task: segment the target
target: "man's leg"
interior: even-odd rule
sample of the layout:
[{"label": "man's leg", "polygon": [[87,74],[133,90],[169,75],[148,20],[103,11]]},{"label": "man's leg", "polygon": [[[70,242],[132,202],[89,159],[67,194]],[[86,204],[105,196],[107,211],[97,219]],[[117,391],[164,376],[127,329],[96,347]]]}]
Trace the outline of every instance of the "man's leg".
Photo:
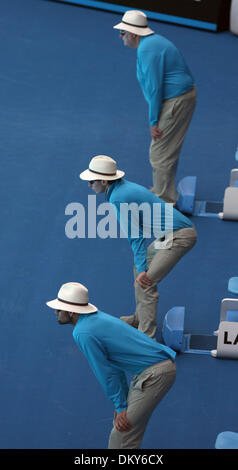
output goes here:
[{"label": "man's leg", "polygon": [[183,95],[166,100],[163,105],[160,115],[158,126],[163,132],[163,136],[155,141],[152,140],[150,148],[150,160],[153,171],[153,186],[152,191],[165,201],[175,204],[177,199],[177,191],[175,185],[175,178],[178,160],[184,139],[193,115],[196,103],[196,86],[194,89]]},{"label": "man's leg", "polygon": [[[155,337],[157,326],[157,310],[159,295],[156,281],[153,284],[144,290],[137,282],[135,285],[135,295],[136,305],[135,320],[137,323],[137,328],[144,333],[154,339]],[[134,267],[135,273],[135,278],[137,277],[137,273]]]},{"label": "man's leg", "polygon": [[171,270],[186,253],[193,247],[196,242],[196,232],[195,228],[184,228],[173,233],[173,239],[170,248],[164,249],[155,249],[156,242],[153,242],[147,249],[148,277],[154,282],[151,286],[145,289],[143,289],[137,282],[135,287],[136,307],[136,316],[139,322],[138,329],[154,339],[157,325],[157,314],[159,293],[158,292],[157,285]]},{"label": "man's leg", "polygon": [[156,245],[157,241],[153,242],[148,248],[148,261],[149,267],[148,272],[148,276],[153,282],[157,283],[161,281],[171,270],[186,253],[195,245],[197,238],[196,230],[195,227],[191,227],[178,230],[173,233],[173,238],[170,242],[169,248],[164,248],[156,249]]},{"label": "man's leg", "polygon": [[[153,285],[146,289],[146,294],[137,282],[135,285],[135,294],[136,310],[134,315],[128,316],[124,316],[120,317],[120,319],[143,332],[149,336],[154,340],[157,326],[156,324],[158,299],[159,295],[157,287],[157,283],[153,283]],[[134,268],[134,280],[138,276],[135,266]]]},{"label": "man's leg", "polygon": [[[136,295],[135,293],[136,310],[134,315],[126,316],[121,316],[120,319],[130,325],[137,329],[139,325],[138,314],[137,316],[137,311],[139,307],[140,302],[139,295]],[[134,268],[134,280],[136,279],[137,275],[137,273],[135,267]]]},{"label": "man's leg", "polygon": [[128,395],[128,402],[127,415],[128,419],[131,424],[131,428],[129,431],[121,432],[117,430],[114,425],[110,435],[108,449],[136,449],[140,448],[144,433],[148,422],[155,408],[174,383],[176,372],[176,364],[171,360],[166,360],[148,368],[140,374],[134,378],[131,384]]},{"label": "man's leg", "polygon": [[[195,245],[197,237],[196,230],[193,226],[192,228],[186,228],[173,232],[173,239],[170,243],[169,248],[164,248],[156,249],[156,241],[150,244],[147,250],[147,263],[149,268],[147,273],[149,278],[153,281],[152,285],[145,289],[143,289],[137,282],[135,285],[135,289],[136,311],[134,316],[122,317],[120,318],[135,327],[152,338],[155,339],[157,324],[157,315],[159,294],[157,285],[171,270],[186,253]],[[134,275],[136,279],[137,274],[134,267]]]},{"label": "man's leg", "polygon": [[163,200],[168,203],[175,205],[178,198],[178,193],[175,184],[175,180],[176,172],[178,164],[178,160],[180,152],[180,149],[176,149],[178,150],[171,157],[171,161],[162,161],[157,163],[157,167],[152,167],[153,186],[151,191]]}]

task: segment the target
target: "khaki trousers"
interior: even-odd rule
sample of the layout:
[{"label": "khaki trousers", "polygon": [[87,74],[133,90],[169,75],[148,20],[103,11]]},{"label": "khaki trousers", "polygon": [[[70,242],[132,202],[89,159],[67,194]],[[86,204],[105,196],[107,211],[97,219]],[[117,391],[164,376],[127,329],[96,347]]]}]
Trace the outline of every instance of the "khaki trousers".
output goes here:
[{"label": "khaki trousers", "polygon": [[153,178],[153,186],[152,191],[165,201],[175,204],[178,196],[175,184],[175,177],[179,156],[186,133],[193,115],[196,103],[196,86],[192,90],[180,96],[166,100],[163,104],[158,123],[158,127],[163,131],[163,135],[160,139],[152,140],[150,147],[150,162],[152,166]]},{"label": "khaki trousers", "polygon": [[[154,340],[157,326],[157,313],[159,293],[158,292],[157,285],[171,270],[186,253],[195,245],[197,237],[195,227],[191,228],[184,228],[173,232],[173,236],[172,243],[169,238],[169,247],[166,248],[167,241],[160,243],[161,248],[157,248],[158,244],[156,240],[148,246],[146,255],[148,267],[148,277],[154,282],[151,286],[145,289],[144,289],[136,282],[135,289],[136,310],[133,322],[133,326],[134,326],[149,336]],[[134,267],[134,276],[137,277],[136,269]]]},{"label": "khaki trousers", "polygon": [[128,394],[127,403],[128,403],[127,414],[128,419],[131,424],[131,428],[129,431],[121,432],[117,430],[114,426],[110,434],[108,448],[111,449],[139,449],[148,422],[155,408],[174,383],[176,375],[176,363],[169,359],[151,366],[138,375],[134,377],[131,383]]}]

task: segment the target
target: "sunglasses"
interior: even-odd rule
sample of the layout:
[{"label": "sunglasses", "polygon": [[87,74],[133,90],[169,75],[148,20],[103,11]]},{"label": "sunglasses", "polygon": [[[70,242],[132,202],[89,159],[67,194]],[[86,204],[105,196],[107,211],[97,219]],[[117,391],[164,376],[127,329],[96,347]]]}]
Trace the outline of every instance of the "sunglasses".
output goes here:
[{"label": "sunglasses", "polygon": [[122,30],[120,30],[120,35],[123,36],[126,34],[126,31]]}]

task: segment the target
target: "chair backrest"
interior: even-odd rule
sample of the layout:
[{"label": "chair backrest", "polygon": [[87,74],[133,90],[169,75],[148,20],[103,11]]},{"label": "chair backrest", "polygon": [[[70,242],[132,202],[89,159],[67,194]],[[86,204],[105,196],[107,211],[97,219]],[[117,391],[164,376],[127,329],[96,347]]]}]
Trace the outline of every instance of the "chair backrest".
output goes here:
[{"label": "chair backrest", "polygon": [[165,316],[163,325],[162,334],[166,345],[170,347],[176,351],[181,351],[183,348],[184,326],[185,311],[185,307],[176,306],[169,310]]},{"label": "chair backrest", "polygon": [[232,169],[230,175],[230,186],[233,187],[238,187],[238,169]]},{"label": "chair backrest", "polygon": [[238,277],[232,277],[229,279],[228,286],[228,291],[229,291],[234,294],[238,294]]},{"label": "chair backrest", "polygon": [[[238,299],[229,298],[225,298],[221,300],[220,318],[220,322],[228,320],[227,319],[227,313],[230,312],[237,312],[238,315]],[[231,316],[231,313],[230,314]]]},{"label": "chair backrest", "polygon": [[196,187],[197,177],[195,176],[187,176],[182,179],[178,184],[177,189],[179,196],[176,204],[178,209],[188,214],[193,214],[194,205],[195,199]]}]

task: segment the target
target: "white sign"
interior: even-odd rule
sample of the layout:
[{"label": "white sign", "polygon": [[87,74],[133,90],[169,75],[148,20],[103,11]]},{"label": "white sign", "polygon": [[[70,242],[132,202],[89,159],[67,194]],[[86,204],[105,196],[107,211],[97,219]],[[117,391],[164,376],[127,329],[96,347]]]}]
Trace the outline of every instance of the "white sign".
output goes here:
[{"label": "white sign", "polygon": [[219,328],[217,347],[217,352],[216,357],[225,358],[238,359],[238,322],[232,322],[224,321],[220,323]]}]

